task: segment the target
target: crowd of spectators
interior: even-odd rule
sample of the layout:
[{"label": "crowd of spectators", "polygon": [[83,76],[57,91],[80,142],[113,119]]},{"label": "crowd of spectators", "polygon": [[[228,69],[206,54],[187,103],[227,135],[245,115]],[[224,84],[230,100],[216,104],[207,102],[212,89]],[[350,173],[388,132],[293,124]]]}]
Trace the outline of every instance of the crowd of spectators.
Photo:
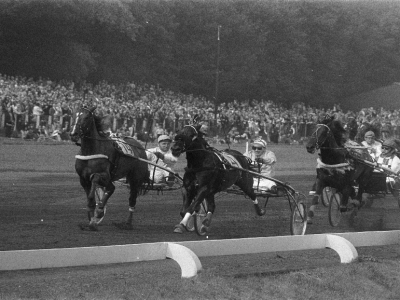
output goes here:
[{"label": "crowd of spectators", "polygon": [[209,125],[208,137],[210,142],[221,143],[239,143],[243,140],[252,139],[259,136],[269,142],[293,144],[302,143],[313,131],[318,120],[332,114],[343,123],[354,137],[359,125],[366,122],[379,127],[381,132],[387,132],[391,136],[400,137],[400,109],[393,110],[366,108],[356,112],[342,110],[338,104],[330,108],[319,108],[307,106],[303,103],[294,103],[289,107],[270,100],[236,100],[226,103],[219,103],[215,111],[214,103],[205,97],[181,94],[152,85],[130,83],[115,85],[104,81],[97,84],[84,83],[77,85],[70,81],[55,82],[47,79],[33,79],[20,76],[0,75],[1,124],[0,128],[4,128],[6,137],[41,140],[47,139],[65,141],[69,139],[69,132],[80,107],[84,103],[97,106],[96,113],[105,117],[113,131],[118,134],[153,140],[162,133],[172,137],[183,126],[191,123],[194,116],[198,114],[200,122]]}]

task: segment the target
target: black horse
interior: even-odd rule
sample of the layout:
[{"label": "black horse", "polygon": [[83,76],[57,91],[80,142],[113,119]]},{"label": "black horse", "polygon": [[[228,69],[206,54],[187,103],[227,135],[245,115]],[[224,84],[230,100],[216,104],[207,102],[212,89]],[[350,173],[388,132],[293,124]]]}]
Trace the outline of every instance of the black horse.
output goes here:
[{"label": "black horse", "polygon": [[[114,192],[115,188],[113,181],[126,177],[130,187],[129,208],[129,216],[127,222],[119,227],[128,229],[132,229],[132,224],[133,214],[138,194],[142,185],[148,179],[148,168],[146,163],[134,157],[138,157],[143,159],[147,159],[145,151],[139,142],[131,138],[126,138],[125,143],[130,147],[133,157],[125,155],[121,154],[114,145],[115,141],[102,134],[101,122],[102,118],[94,114],[95,108],[90,108],[82,107],[78,114],[76,122],[70,133],[71,139],[76,142],[80,139],[81,143],[80,153],[76,157],[75,167],[76,171],[79,176],[81,185],[84,189],[87,195],[87,202],[88,216],[90,221],[89,228],[96,231],[99,220],[104,216],[104,209],[108,200]],[[103,196],[96,207],[95,194],[97,187],[104,187],[104,192]]]},{"label": "black horse", "polygon": [[[370,161],[373,161],[367,151],[360,148],[358,144],[350,152],[345,145],[347,134],[341,123],[333,118],[327,118],[317,124],[317,128],[310,138],[306,146],[308,153],[314,153],[316,149],[320,149],[320,156],[317,169],[316,190],[308,215],[309,223],[314,215],[315,208],[319,201],[319,198],[324,187],[332,187],[342,194],[342,202],[340,208],[342,212],[348,210],[348,202],[349,196],[361,203],[362,198],[362,194],[365,190],[374,169],[353,158],[359,158]],[[358,185],[358,192],[356,193],[354,187]]]},{"label": "black horse", "polygon": [[[207,200],[207,215],[203,221],[201,229],[203,232],[208,231],[215,208],[215,203],[214,198],[215,194],[225,190],[233,185],[237,186],[253,201],[256,212],[260,216],[265,214],[265,210],[260,208],[255,194],[253,190],[253,177],[250,173],[230,167],[218,151],[209,147],[199,131],[201,125],[186,125],[175,137],[174,144],[171,148],[173,156],[178,156],[186,151],[187,167],[184,174],[183,181],[184,192],[183,193],[183,206],[181,211],[182,221],[176,226],[174,231],[178,233],[182,233],[186,227],[189,220],[194,212],[198,211],[203,200]],[[249,161],[240,152],[228,149],[223,152],[234,157],[239,164],[239,168],[249,170]]]}]

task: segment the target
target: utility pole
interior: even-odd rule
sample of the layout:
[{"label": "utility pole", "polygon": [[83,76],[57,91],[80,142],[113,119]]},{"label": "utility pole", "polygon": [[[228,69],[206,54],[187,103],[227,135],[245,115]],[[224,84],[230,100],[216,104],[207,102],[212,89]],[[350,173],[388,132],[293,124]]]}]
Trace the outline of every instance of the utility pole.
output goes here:
[{"label": "utility pole", "polygon": [[219,69],[220,51],[220,33],[221,25],[218,25],[217,40],[217,55],[216,74],[216,84],[215,88],[214,107],[215,121],[217,121],[217,116],[218,98],[218,94],[219,76]]}]

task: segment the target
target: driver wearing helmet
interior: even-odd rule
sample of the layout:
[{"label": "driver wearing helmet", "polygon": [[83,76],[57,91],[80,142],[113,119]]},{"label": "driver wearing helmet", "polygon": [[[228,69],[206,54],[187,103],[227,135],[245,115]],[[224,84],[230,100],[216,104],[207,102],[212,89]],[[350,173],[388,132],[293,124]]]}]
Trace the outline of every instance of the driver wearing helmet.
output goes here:
[{"label": "driver wearing helmet", "polygon": [[362,141],[362,145],[366,147],[368,151],[368,152],[374,160],[377,160],[380,156],[382,151],[381,146],[381,144],[375,140],[375,135],[373,131],[369,131],[365,133],[364,138],[366,140]]},{"label": "driver wearing helmet", "polygon": [[[173,173],[173,169],[178,159],[177,157],[173,156],[170,149],[172,140],[168,135],[160,135],[158,138],[158,147],[153,148],[146,150],[147,158],[154,163],[164,168],[165,169],[158,168],[155,166],[149,164],[150,178],[154,180],[155,183],[161,183],[167,180],[169,182],[173,182],[174,178],[171,173]],[[167,171],[163,169],[171,170],[171,172]]]},{"label": "driver wearing helmet", "polygon": [[[391,169],[395,173],[399,174],[400,170],[400,160],[396,154],[398,153],[398,147],[400,146],[400,142],[392,138],[384,141],[382,145],[382,152],[378,159],[377,160],[378,165],[381,166]],[[387,177],[387,182],[395,182],[394,178],[390,177]]]},{"label": "driver wearing helmet", "polygon": [[[275,174],[275,168],[276,158],[275,154],[271,151],[266,149],[267,144],[265,140],[259,139],[253,142],[252,146],[252,150],[244,153],[244,156],[248,157],[254,162],[258,163],[260,170],[260,174],[269,177],[273,177]],[[277,193],[277,187],[275,182],[271,180],[264,178],[254,178],[253,187],[256,188],[267,190]]]}]

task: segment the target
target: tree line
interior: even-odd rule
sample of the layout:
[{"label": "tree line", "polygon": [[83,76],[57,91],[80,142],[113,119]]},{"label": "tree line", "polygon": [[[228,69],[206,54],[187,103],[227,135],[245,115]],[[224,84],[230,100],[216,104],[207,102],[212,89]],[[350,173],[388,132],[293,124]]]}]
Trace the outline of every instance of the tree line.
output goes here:
[{"label": "tree line", "polygon": [[79,83],[86,81],[95,83],[104,80],[117,84],[130,81],[158,85],[164,88],[188,94],[203,95],[221,102],[251,99],[265,99],[289,104],[300,101],[311,105],[324,106],[330,105],[348,96],[400,81],[400,3],[395,1],[298,1],[234,0],[89,0],[85,1],[67,0],[2,0],[0,4],[0,73],[11,75],[20,75],[37,78],[41,76],[56,80],[69,79]]}]

